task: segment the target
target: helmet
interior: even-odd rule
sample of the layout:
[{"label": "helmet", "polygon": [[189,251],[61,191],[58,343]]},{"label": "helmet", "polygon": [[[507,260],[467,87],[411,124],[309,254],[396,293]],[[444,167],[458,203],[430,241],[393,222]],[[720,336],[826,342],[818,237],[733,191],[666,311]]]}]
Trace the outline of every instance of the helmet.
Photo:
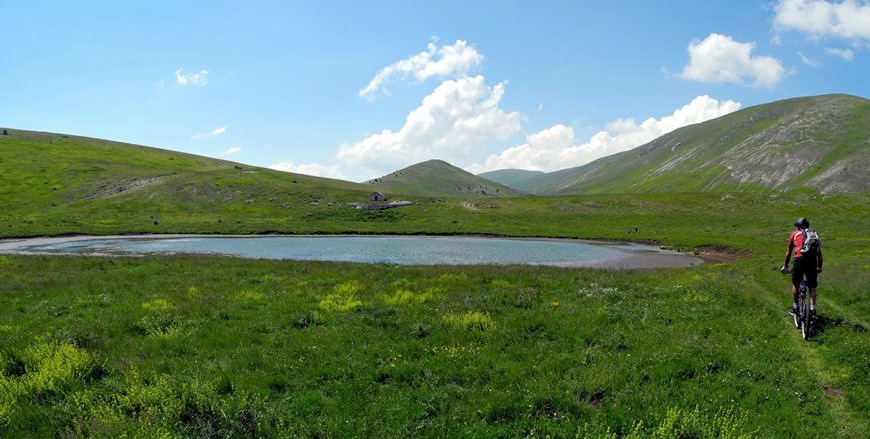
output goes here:
[{"label": "helmet", "polygon": [[794,223],[795,227],[799,228],[804,229],[808,228],[810,224],[807,218],[803,217],[796,219]]}]

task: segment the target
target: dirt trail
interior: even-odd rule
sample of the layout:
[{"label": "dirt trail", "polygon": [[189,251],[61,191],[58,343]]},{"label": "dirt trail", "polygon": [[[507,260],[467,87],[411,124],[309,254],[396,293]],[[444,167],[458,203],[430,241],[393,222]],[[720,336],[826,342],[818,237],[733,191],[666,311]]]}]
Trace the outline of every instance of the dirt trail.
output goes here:
[{"label": "dirt trail", "polygon": [[[820,345],[811,341],[804,340],[796,329],[791,318],[785,312],[786,300],[777,299],[778,294],[788,296],[788,280],[784,279],[782,285],[782,290],[775,295],[756,278],[756,285],[758,289],[758,296],[768,302],[776,314],[782,315],[783,330],[793,333],[793,337],[789,338],[807,368],[814,376],[820,392],[824,393],[824,400],[828,408],[837,422],[836,429],[840,437],[855,438],[864,438],[870,426],[865,414],[857,412],[849,405],[844,395],[850,390],[837,387],[836,377],[849,373],[841,365],[826,363],[818,351]],[[839,307],[820,298],[820,309],[826,306],[839,311]],[[851,316],[846,317],[851,320]]]}]

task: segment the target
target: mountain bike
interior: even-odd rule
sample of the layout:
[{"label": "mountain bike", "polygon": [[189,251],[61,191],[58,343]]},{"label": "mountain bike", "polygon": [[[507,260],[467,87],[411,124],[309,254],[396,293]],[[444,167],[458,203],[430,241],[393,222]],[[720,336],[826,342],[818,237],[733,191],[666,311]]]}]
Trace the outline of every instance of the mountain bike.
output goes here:
[{"label": "mountain bike", "polygon": [[[808,340],[812,334],[813,324],[813,318],[810,305],[811,303],[809,296],[809,288],[803,279],[799,284],[798,292],[797,311],[792,315],[796,328],[800,330],[803,339]],[[786,269],[781,271],[785,274],[790,273],[790,270]]]},{"label": "mountain bike", "polygon": [[804,281],[802,281],[799,286],[798,293],[798,306],[797,311],[793,316],[795,326],[799,329],[804,340],[808,340],[810,338],[812,330],[812,315],[810,309],[810,299],[808,296],[808,287]]}]

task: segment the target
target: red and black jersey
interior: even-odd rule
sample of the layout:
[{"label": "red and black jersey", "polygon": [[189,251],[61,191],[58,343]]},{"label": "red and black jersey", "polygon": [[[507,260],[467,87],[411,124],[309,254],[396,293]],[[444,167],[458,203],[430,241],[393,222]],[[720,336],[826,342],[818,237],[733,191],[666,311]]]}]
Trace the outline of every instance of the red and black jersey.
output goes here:
[{"label": "red and black jersey", "polygon": [[790,236],[788,242],[788,247],[794,249],[793,257],[796,259],[801,257],[805,254],[800,252],[803,245],[804,236],[802,230],[795,230]]}]

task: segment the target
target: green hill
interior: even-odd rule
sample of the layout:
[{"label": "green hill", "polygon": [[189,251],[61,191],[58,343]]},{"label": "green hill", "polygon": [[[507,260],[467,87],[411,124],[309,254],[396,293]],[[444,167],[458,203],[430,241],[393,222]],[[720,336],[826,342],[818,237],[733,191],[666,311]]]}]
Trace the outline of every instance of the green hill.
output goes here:
[{"label": "green hill", "polygon": [[481,173],[479,176],[513,188],[525,191],[520,186],[523,182],[541,175],[545,175],[545,173],[541,171],[533,171],[517,169],[502,169],[504,170],[499,170]]},{"label": "green hill", "polygon": [[[352,210],[347,204],[367,200],[372,186],[284,173],[172,152],[77,137],[14,131],[0,141],[0,237],[62,233],[225,232],[485,234],[647,241],[717,257],[707,264],[688,268],[624,271],[527,266],[404,266],[240,259],[216,256],[162,255],[138,258],[0,255],[0,437],[442,437],[544,436],[555,437],[866,437],[870,404],[867,273],[870,194],[823,195],[794,192],[662,193],[486,198],[486,208],[469,208],[462,198],[421,198],[411,207],[381,211]],[[820,229],[827,245],[820,287],[818,333],[809,343],[801,339],[787,314],[789,279],[777,271],[796,206]]]},{"label": "green hill", "polygon": [[369,188],[365,185],[278,171],[160,149],[81,137],[9,129],[7,135],[0,135],[0,236],[30,236],[38,234],[139,232],[230,231],[244,232],[293,229],[294,225],[303,223],[307,215],[330,206],[343,206],[347,203],[368,201]]},{"label": "green hill", "polygon": [[[553,191],[551,188],[560,182],[573,176],[578,172],[578,168],[571,168],[567,169],[546,173],[539,173],[525,174],[525,176],[513,180],[510,184],[504,183],[513,188],[530,194],[543,195],[551,195]],[[494,172],[515,171],[522,171],[520,170],[503,170]],[[519,176],[523,174],[515,174]]]},{"label": "green hill", "polygon": [[472,199],[490,197],[520,197],[522,193],[504,185],[472,174],[440,160],[431,160],[414,165],[366,182],[372,189],[380,192],[429,197],[459,197]]},{"label": "green hill", "polygon": [[786,190],[806,188],[823,193],[857,193],[870,191],[870,112],[870,100],[841,94],[791,99],[752,107],[706,122],[678,129],[635,149],[603,158],[583,166],[535,176],[514,182],[513,188],[537,194],[557,194],[721,191],[726,190]]}]

